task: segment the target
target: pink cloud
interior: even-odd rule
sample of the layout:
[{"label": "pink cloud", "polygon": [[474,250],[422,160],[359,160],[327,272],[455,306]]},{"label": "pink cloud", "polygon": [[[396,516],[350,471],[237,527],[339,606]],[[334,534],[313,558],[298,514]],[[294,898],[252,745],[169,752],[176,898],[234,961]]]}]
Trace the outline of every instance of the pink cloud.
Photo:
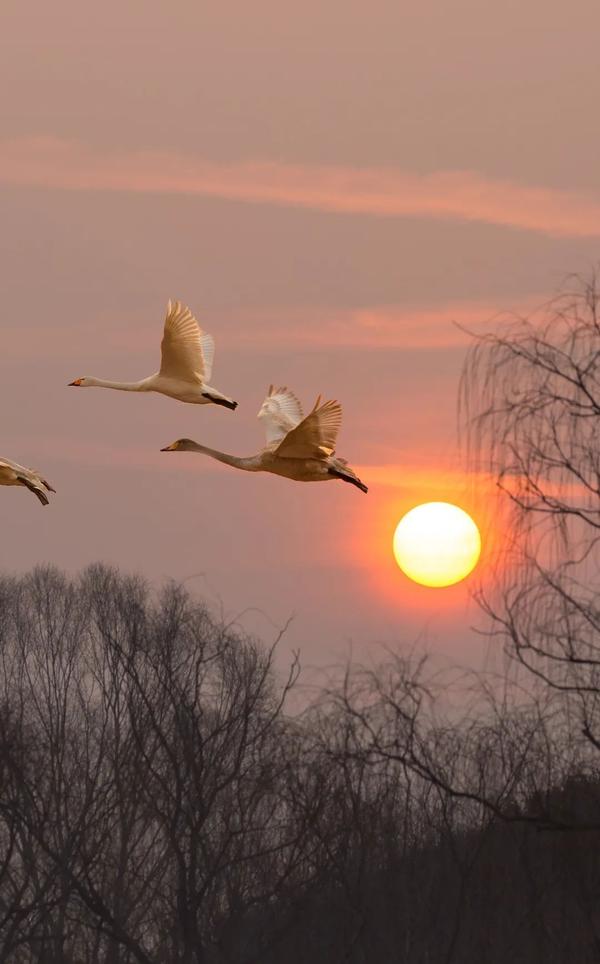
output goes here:
[{"label": "pink cloud", "polygon": [[[435,306],[411,305],[375,305],[358,309],[319,307],[264,307],[254,310],[237,311],[234,319],[223,318],[224,328],[220,341],[229,348],[242,347],[246,351],[254,345],[263,352],[270,349],[277,351],[287,348],[318,349],[331,347],[372,350],[388,348],[412,349],[445,348],[470,344],[471,338],[467,331],[484,332],[494,320],[511,314],[515,308],[514,302],[498,301],[459,301]],[[518,304],[519,313],[533,317],[542,300],[541,296],[529,296]]]},{"label": "pink cloud", "polygon": [[403,455],[406,460],[399,463],[385,463],[373,464],[369,463],[353,464],[355,471],[369,481],[371,485],[408,492],[417,491],[423,494],[423,501],[439,499],[442,491],[448,494],[468,491],[469,487],[485,488],[487,492],[495,487],[495,477],[486,471],[468,471],[466,466],[452,465],[441,466],[440,462],[419,452],[420,461],[415,461],[415,454],[408,449]]},{"label": "pink cloud", "polygon": [[131,153],[95,152],[80,144],[53,138],[24,138],[4,142],[0,149],[0,183],[73,190],[187,194],[326,211],[389,217],[420,217],[476,221],[563,236],[580,237],[600,235],[600,199],[572,192],[490,178],[473,171],[445,171],[422,175],[389,168],[296,165],[265,161],[222,164],[172,153],[142,152]]},{"label": "pink cloud", "polygon": [[[260,308],[217,312],[209,316],[198,306],[194,306],[204,327],[218,338],[218,350],[277,352],[289,349],[318,350],[332,347],[358,350],[447,348],[470,344],[470,337],[459,325],[470,331],[484,331],[492,321],[515,307],[509,300],[483,301],[460,301],[434,306],[375,305],[358,309],[305,306],[264,306]],[[137,356],[144,352],[150,366],[158,365],[162,322],[162,306],[158,305],[154,320],[135,315],[110,315],[105,312],[93,319],[95,330],[104,332],[93,345],[93,356],[105,359],[115,354]],[[9,324],[4,330],[4,355],[14,360],[32,359],[38,356],[47,359],[76,359],[79,364],[84,353],[84,339],[89,354],[89,344],[77,321],[53,325],[51,338],[45,325],[25,327]],[[529,296],[518,305],[519,313],[534,317],[542,297]]]}]

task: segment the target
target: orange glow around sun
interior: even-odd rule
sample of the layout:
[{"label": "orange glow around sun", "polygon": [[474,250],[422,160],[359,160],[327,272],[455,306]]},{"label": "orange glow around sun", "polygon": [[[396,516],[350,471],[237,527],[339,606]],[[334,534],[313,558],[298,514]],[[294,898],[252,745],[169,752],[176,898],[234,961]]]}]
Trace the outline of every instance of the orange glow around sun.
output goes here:
[{"label": "orange glow around sun", "polygon": [[393,542],[394,556],[399,567],[414,582],[431,587],[446,587],[461,581],[472,572],[478,562],[481,550],[481,539],[477,525],[468,514],[457,506],[446,502],[428,502],[415,507],[405,514],[395,530]]}]

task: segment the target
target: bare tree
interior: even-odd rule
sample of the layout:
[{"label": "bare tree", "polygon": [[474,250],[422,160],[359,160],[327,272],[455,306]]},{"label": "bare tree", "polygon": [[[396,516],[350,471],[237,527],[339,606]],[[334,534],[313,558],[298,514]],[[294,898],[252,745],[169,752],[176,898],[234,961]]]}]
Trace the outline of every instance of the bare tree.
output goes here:
[{"label": "bare tree", "polygon": [[468,358],[463,376],[462,395],[471,450],[493,474],[501,495],[501,505],[509,509],[505,533],[505,547],[492,591],[479,597],[496,637],[530,677],[564,694],[564,712],[576,713],[590,751],[600,750],[600,440],[600,297],[595,276],[588,280],[573,279],[569,288],[533,317],[514,320],[499,331],[477,339]]},{"label": "bare tree", "polygon": [[[503,964],[596,959],[600,946],[600,919],[596,899],[600,878],[594,855],[600,782],[594,778],[579,718],[564,711],[565,692],[550,686],[532,702],[497,700],[498,690],[481,679],[461,680],[461,714],[443,698],[449,681],[429,672],[426,662],[396,657],[375,668],[350,667],[340,687],[329,687],[302,716],[287,717],[284,702],[298,672],[295,660],[285,678],[274,672],[272,650],[214,620],[204,606],[173,584],[154,594],[141,579],[95,565],[73,579],[46,568],[18,578],[0,578],[0,958],[18,964],[45,962],[88,964],[281,964],[359,964],[395,960],[409,964]],[[563,834],[538,832],[569,828],[569,847]]]},{"label": "bare tree", "polygon": [[215,623],[204,609],[173,585],[155,601],[142,581],[94,566],[73,582],[53,570],[40,570],[21,580],[8,580],[0,589],[0,638],[2,661],[0,736],[2,874],[0,896],[5,951],[24,945],[47,961],[212,961],[233,920],[241,928],[246,916],[273,899],[297,865],[299,844],[306,829],[288,804],[289,743],[283,712],[284,700],[298,673],[295,662],[282,686],[276,681],[272,666],[273,652]]}]

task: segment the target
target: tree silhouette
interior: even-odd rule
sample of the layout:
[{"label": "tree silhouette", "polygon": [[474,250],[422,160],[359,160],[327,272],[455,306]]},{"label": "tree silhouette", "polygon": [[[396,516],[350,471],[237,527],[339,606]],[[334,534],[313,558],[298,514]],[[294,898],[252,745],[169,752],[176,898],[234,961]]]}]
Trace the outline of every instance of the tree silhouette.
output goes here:
[{"label": "tree silhouette", "polygon": [[398,657],[373,668],[349,667],[341,686],[327,689],[301,716],[286,716],[285,699],[297,676],[296,662],[284,680],[273,669],[273,651],[215,621],[204,607],[174,584],[154,595],[141,580],[97,565],[70,579],[50,568],[0,581],[0,956],[6,961],[86,964],[185,961],[207,964],[363,964],[393,960],[434,964],[596,960],[600,946],[599,871],[595,854],[600,783],[574,742],[574,732],[556,726],[558,691],[531,705],[498,706],[493,689],[460,716],[444,713],[426,663]]},{"label": "tree silhouette", "polygon": [[472,449],[492,472],[510,513],[508,529],[512,535],[497,574],[495,589],[479,598],[497,636],[529,676],[562,694],[565,712],[576,713],[589,749],[600,750],[600,608],[599,604],[600,518],[600,296],[594,276],[588,280],[574,278],[567,289],[531,319],[520,319],[476,341],[465,366],[463,392]]}]

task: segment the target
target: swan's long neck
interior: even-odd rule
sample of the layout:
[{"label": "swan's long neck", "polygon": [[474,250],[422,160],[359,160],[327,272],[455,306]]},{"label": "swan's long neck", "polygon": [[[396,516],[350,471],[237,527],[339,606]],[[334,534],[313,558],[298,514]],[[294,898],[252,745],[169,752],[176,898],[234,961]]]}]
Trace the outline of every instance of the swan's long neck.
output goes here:
[{"label": "swan's long neck", "polygon": [[236,468],[249,471],[255,471],[257,467],[255,458],[249,457],[238,457],[207,447],[195,442],[191,441],[180,447],[182,451],[190,451],[206,455],[218,461]]},{"label": "swan's long neck", "polygon": [[119,382],[89,377],[86,380],[91,387],[100,387],[125,391],[146,391],[146,380],[142,380],[137,382]]}]

